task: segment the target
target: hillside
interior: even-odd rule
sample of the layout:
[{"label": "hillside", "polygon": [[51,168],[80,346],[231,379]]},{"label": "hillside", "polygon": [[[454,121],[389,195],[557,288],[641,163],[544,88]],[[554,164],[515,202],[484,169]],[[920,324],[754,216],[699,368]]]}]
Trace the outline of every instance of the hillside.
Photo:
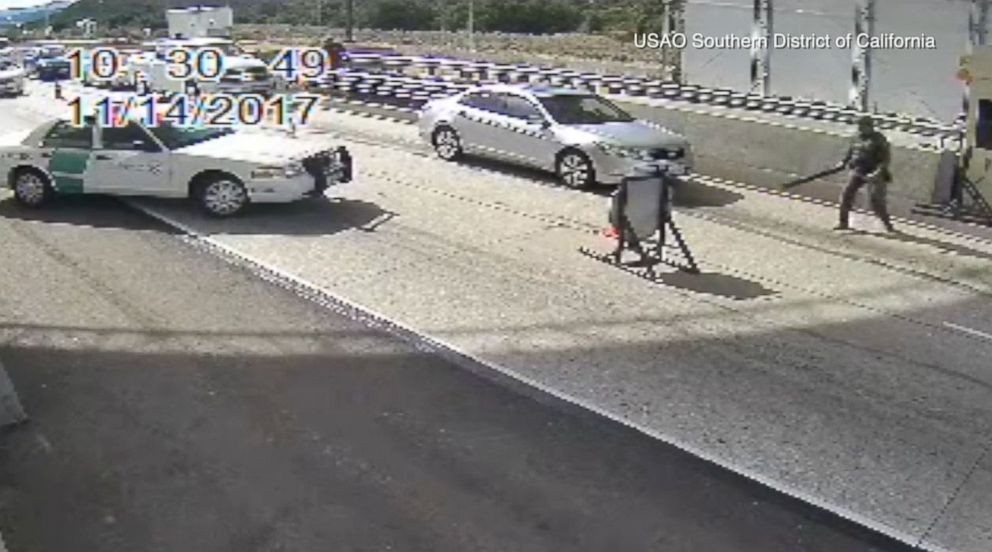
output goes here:
[{"label": "hillside", "polygon": [[20,24],[27,24],[43,20],[48,15],[53,15],[67,7],[72,2],[66,1],[55,1],[48,3],[43,3],[26,7],[16,7],[0,9],[0,27],[3,27]]},{"label": "hillside", "polygon": [[[476,0],[476,27],[482,31],[525,32],[538,34],[582,30],[630,30],[634,27],[654,22],[649,20],[661,13],[662,0],[587,0],[583,2],[564,0]],[[464,28],[467,21],[467,0],[355,0],[355,21],[359,27],[388,29],[426,30]],[[180,7],[210,3],[202,0],[80,0],[53,18],[56,29],[69,28],[79,19],[92,18],[105,28],[164,28],[166,7]],[[216,3],[230,5],[234,10],[236,23],[288,24],[334,26],[343,26],[345,22],[345,0],[226,0]],[[318,1],[321,6],[318,19]]]}]

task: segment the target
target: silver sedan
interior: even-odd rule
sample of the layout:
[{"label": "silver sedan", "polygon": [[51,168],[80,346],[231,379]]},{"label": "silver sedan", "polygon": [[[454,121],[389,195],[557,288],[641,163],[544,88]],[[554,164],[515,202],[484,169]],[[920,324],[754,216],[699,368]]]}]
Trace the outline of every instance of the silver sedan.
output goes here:
[{"label": "silver sedan", "polygon": [[562,183],[572,188],[585,188],[597,183],[616,184],[624,177],[656,166],[676,174],[686,174],[692,170],[692,149],[685,138],[653,124],[637,120],[612,103],[595,94],[566,89],[530,86],[490,85],[470,89],[457,95],[428,103],[420,113],[419,128],[421,136],[432,144],[440,158],[454,162],[467,153],[495,158],[555,172]]}]

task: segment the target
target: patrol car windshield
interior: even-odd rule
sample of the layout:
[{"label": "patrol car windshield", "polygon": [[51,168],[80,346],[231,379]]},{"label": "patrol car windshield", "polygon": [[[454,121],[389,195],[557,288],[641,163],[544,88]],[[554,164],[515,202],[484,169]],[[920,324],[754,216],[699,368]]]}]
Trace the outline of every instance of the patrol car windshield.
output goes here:
[{"label": "patrol car windshield", "polygon": [[592,95],[557,95],[540,98],[539,99],[555,121],[561,124],[569,125],[602,124],[616,122],[631,122],[635,119],[615,105],[600,97]]},{"label": "patrol car windshield", "polygon": [[209,128],[197,128],[179,127],[169,124],[161,124],[148,130],[170,150],[181,148],[211,140],[232,133],[233,129]]}]

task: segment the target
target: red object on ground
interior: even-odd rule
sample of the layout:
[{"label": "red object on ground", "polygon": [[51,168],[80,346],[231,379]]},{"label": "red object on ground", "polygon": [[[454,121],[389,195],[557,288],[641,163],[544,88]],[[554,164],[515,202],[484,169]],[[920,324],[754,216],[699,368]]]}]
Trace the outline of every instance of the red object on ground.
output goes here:
[{"label": "red object on ground", "polygon": [[619,236],[619,232],[617,228],[613,227],[610,228],[606,230],[604,230],[603,235],[608,238],[618,238]]}]

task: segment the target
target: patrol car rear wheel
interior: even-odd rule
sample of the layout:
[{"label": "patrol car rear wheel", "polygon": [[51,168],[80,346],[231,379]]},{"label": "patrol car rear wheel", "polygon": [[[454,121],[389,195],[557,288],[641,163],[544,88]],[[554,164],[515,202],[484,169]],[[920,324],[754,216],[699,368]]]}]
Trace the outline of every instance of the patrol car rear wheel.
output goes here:
[{"label": "patrol car rear wheel", "polygon": [[437,155],[443,160],[448,161],[455,161],[461,158],[463,154],[463,150],[460,138],[457,132],[450,127],[442,126],[434,131],[433,142]]},{"label": "patrol car rear wheel", "polygon": [[587,156],[582,152],[575,150],[568,150],[559,155],[556,165],[556,170],[559,181],[566,186],[576,189],[584,189],[592,186],[595,181],[595,175],[593,165]]},{"label": "patrol car rear wheel", "polygon": [[248,204],[248,196],[245,187],[239,182],[229,177],[217,177],[206,182],[200,190],[199,197],[201,205],[209,215],[217,217],[228,217],[238,214]]},{"label": "patrol car rear wheel", "polygon": [[47,177],[40,173],[34,170],[22,170],[15,175],[13,189],[16,200],[21,204],[28,207],[39,207],[49,201],[53,193],[52,189]]}]

